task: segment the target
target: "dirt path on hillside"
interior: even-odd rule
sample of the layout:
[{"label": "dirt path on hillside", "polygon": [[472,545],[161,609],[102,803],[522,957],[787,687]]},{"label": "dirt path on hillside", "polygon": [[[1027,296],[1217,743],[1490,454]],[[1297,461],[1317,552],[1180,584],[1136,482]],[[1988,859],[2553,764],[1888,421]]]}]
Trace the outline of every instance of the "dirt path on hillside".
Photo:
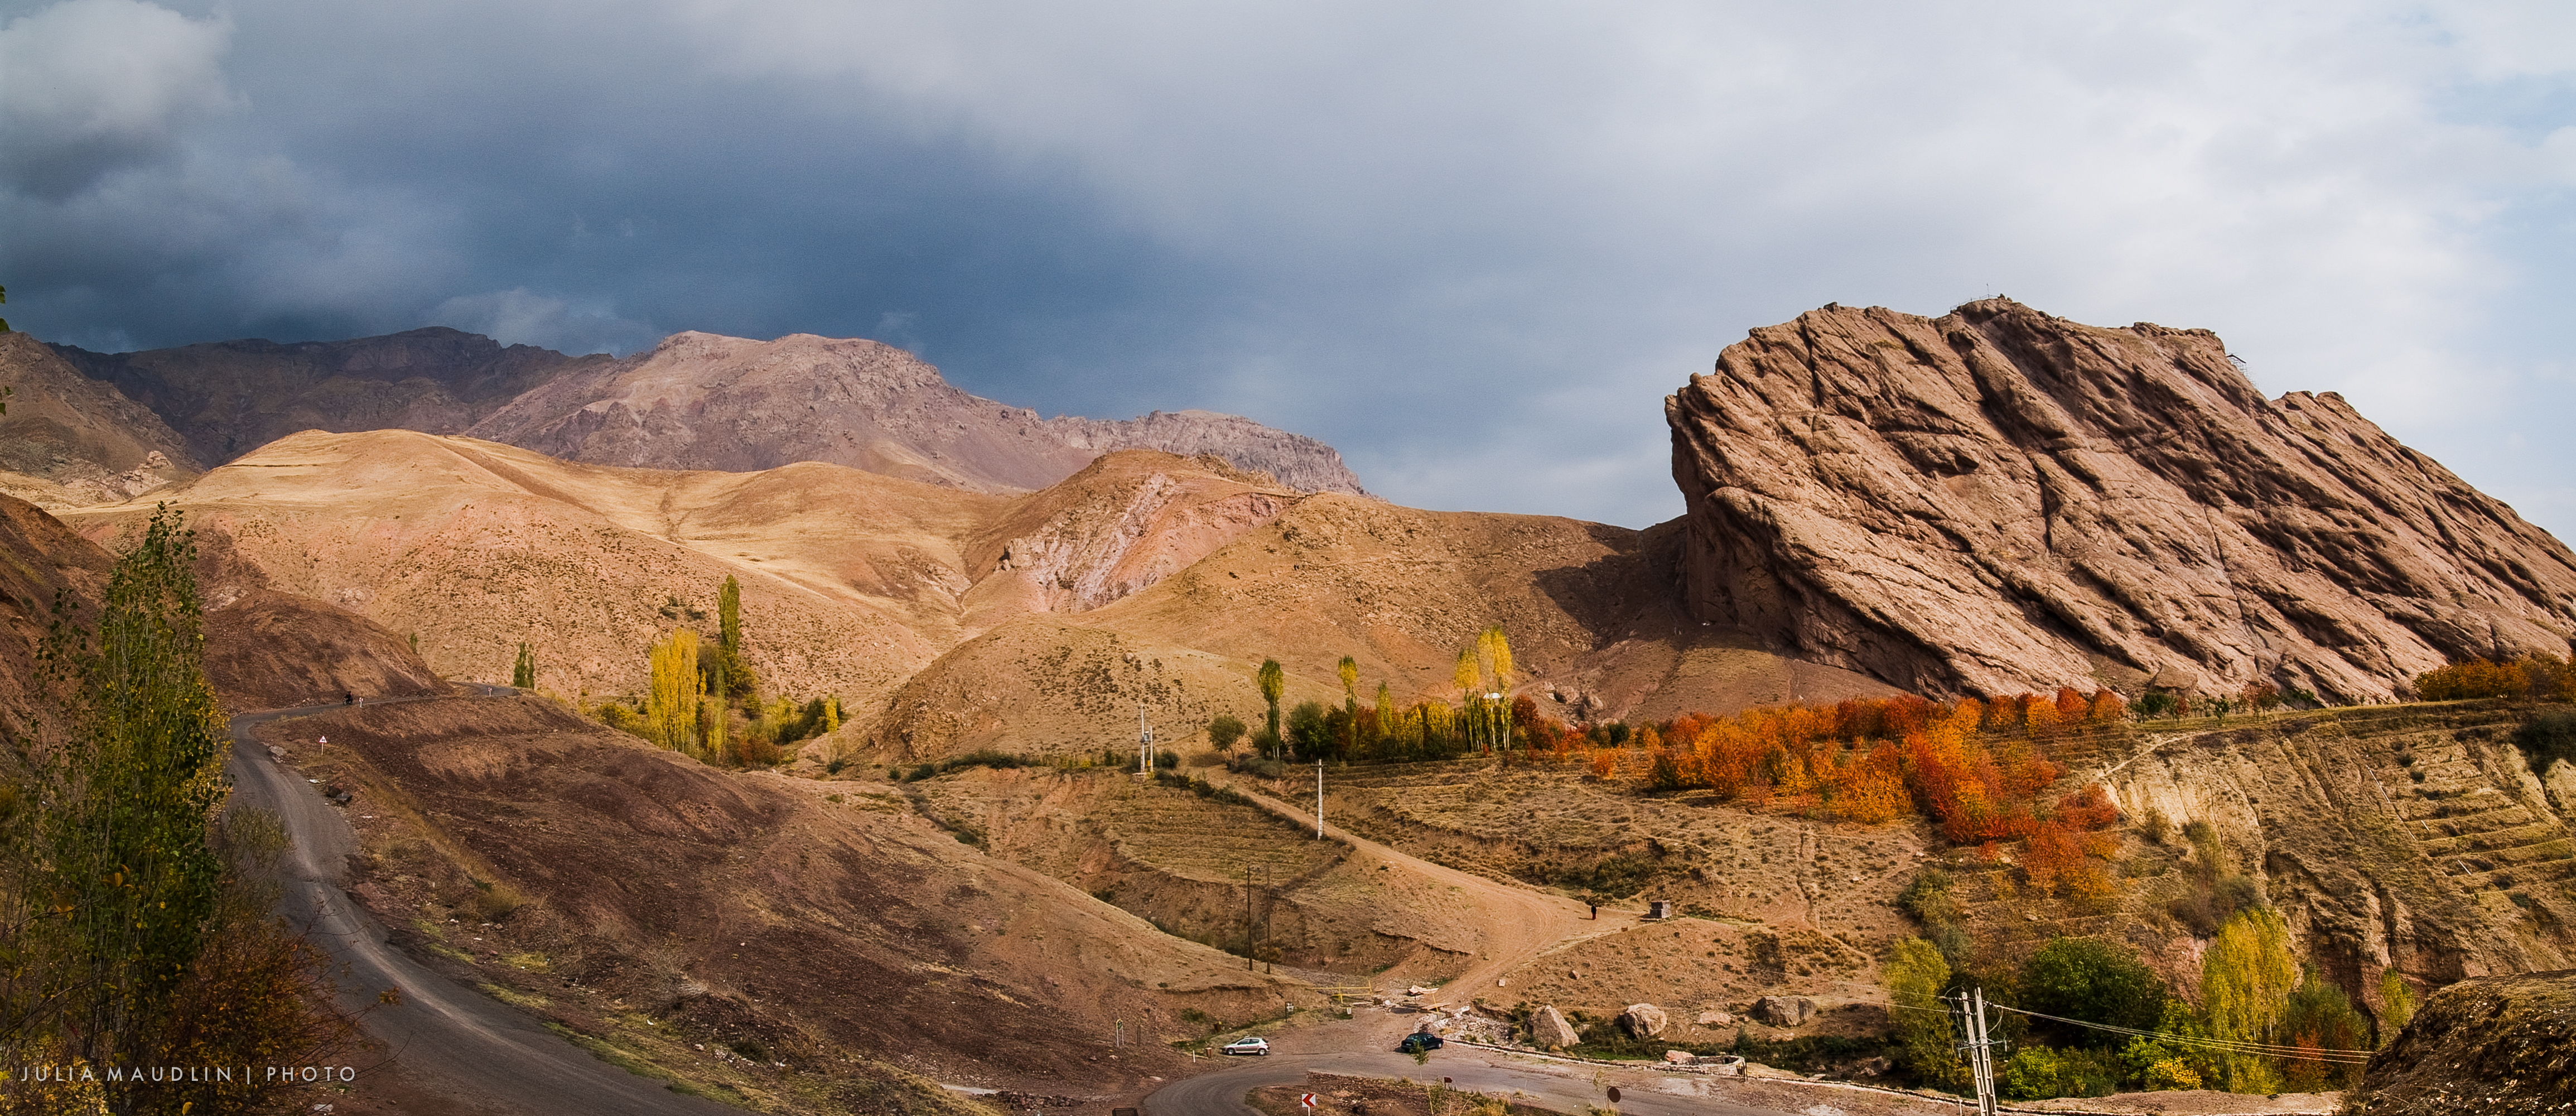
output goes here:
[{"label": "dirt path on hillside", "polygon": [[[1569,898],[1511,885],[1421,859],[1342,829],[1326,820],[1322,833],[1353,848],[1353,861],[1364,870],[1381,864],[1422,876],[1457,893],[1458,901],[1471,908],[1481,947],[1467,969],[1424,998],[1425,1006],[1457,1006],[1497,991],[1495,982],[1540,956],[1581,941],[1633,927],[1640,921],[1637,912],[1603,909],[1594,921],[1586,905]],[[1316,826],[1312,808],[1292,805],[1240,782],[1232,787],[1258,805],[1305,827]]]},{"label": "dirt path on hillside", "polygon": [[[360,847],[348,822],[307,779],[275,759],[251,734],[263,722],[347,708],[334,704],[238,715],[230,719],[232,747],[229,766],[237,804],[274,811],[292,838],[292,856],[280,866],[281,907],[334,962],[344,1010],[363,1010],[381,989],[398,989],[400,1004],[371,1011],[363,1023],[369,1036],[385,1044],[390,1064],[365,1074],[346,1108],[361,1112],[399,1111],[411,1114],[600,1114],[604,1116],[708,1116],[736,1111],[711,1101],[672,1093],[659,1083],[609,1065],[543,1028],[538,1020],[428,970],[390,944],[383,927],[342,889],[345,858]],[[474,701],[477,697],[390,698],[387,702]],[[504,687],[467,683],[473,695],[512,693]]]}]

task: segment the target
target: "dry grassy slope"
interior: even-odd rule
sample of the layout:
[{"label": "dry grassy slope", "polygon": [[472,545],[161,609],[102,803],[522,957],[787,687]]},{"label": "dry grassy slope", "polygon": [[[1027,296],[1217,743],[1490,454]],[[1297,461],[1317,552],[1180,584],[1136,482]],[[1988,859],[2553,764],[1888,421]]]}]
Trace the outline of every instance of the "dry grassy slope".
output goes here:
[{"label": "dry grassy slope", "polygon": [[1524,691],[1561,716],[1589,700],[1596,716],[1723,710],[1792,697],[1821,700],[1891,691],[1855,674],[1780,659],[1727,630],[1678,625],[1669,536],[1551,517],[1423,511],[1322,493],[1305,497],[1161,581],[1095,609],[1005,624],[946,653],[894,693],[878,719],[848,732],[871,757],[909,760],[981,747],[1048,752],[1083,751],[1133,739],[1137,704],[1184,738],[1221,711],[1255,722],[1265,709],[1250,677],[1263,658],[1277,657],[1289,673],[1288,703],[1342,697],[1335,664],[1346,653],[1359,663],[1364,701],[1385,681],[1398,701],[1457,698],[1450,679],[1456,654],[1483,627],[1500,623],[1511,637]]},{"label": "dry grassy slope", "polygon": [[1484,938],[1473,903],[1405,865],[1366,855],[1252,805],[1222,803],[1110,770],[1067,771],[1042,769],[969,770],[914,785],[908,791],[929,815],[976,834],[993,854],[1047,873],[1184,937],[1221,944],[1242,943],[1247,914],[1288,965],[1340,974],[1347,983],[1435,980],[1456,974],[1481,948]]},{"label": "dry grassy slope", "polygon": [[[537,646],[540,685],[560,692],[631,693],[644,683],[644,649],[657,633],[687,618],[664,613],[670,597],[711,616],[717,587],[729,573],[742,580],[751,659],[776,691],[863,697],[889,687],[944,646],[939,597],[956,589],[953,534],[972,523],[978,497],[939,493],[857,471],[810,464],[762,474],[665,473],[569,464],[497,444],[397,431],[345,435],[311,432],[287,438],[217,470],[169,497],[201,528],[222,534],[280,590],[341,604],[396,632],[419,635],[423,656],[447,676],[505,680],[519,641]],[[83,532],[102,537],[150,513],[138,502],[80,510],[75,519]]]},{"label": "dry grassy slope", "polygon": [[[1156,1042],[1109,1057],[1113,1022],[1163,1038],[1196,1037],[1180,1010],[1245,1020],[1275,1009],[1288,987],[1201,946],[1176,941],[1054,879],[980,852],[919,817],[892,787],[724,773],[597,728],[538,698],[468,699],[363,707],[262,729],[308,772],[356,789],[352,814],[367,851],[354,890],[425,951],[472,955],[480,978],[541,998],[539,1013],[632,1047],[689,1059],[657,1025],[709,1045],[753,1036],[801,1070],[832,1074],[842,1052],[876,1058],[937,1080],[1061,1093],[1127,1094],[1184,1067]],[[491,927],[477,926],[502,888],[515,888],[533,902]],[[744,1086],[784,1098],[805,1085],[764,1068]]]}]

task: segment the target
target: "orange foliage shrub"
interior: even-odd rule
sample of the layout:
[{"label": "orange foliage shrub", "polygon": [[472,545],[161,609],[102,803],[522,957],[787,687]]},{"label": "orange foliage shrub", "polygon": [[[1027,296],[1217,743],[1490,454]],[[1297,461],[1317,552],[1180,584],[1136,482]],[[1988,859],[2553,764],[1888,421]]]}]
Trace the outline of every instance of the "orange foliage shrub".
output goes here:
[{"label": "orange foliage shrub", "polygon": [[2025,876],[2031,885],[2043,894],[2054,895],[2064,881],[2085,868],[2086,855],[2075,835],[2059,822],[2051,820],[2038,825],[2030,834],[2022,861]]},{"label": "orange foliage shrub", "polygon": [[1616,751],[1609,749],[1598,749],[1591,752],[1590,767],[1595,777],[1604,781],[1609,781],[1615,778],[1619,764],[1619,757]]},{"label": "orange foliage shrub", "polygon": [[2524,696],[2530,689],[2530,675],[2517,664],[2491,662],[2484,659],[2472,659],[2432,670],[2418,676],[2414,683],[2422,700],[2439,701]]},{"label": "orange foliage shrub", "polygon": [[2095,724],[2115,724],[2126,720],[2127,710],[2125,702],[2116,692],[2106,689],[2097,692],[2089,704],[2088,719]]},{"label": "orange foliage shrub", "polygon": [[2079,830],[2100,830],[2118,821],[2119,813],[2115,805],[2111,803],[2103,786],[2097,783],[2088,786],[2081,791],[2061,798],[2057,806],[2057,819]]}]

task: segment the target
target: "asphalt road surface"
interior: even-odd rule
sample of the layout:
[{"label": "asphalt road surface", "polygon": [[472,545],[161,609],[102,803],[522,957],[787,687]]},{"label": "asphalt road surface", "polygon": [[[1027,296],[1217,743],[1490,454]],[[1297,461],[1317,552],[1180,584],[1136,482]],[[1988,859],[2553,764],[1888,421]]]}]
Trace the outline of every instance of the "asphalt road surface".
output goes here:
[{"label": "asphalt road surface", "polygon": [[[259,723],[344,708],[337,704],[246,714],[229,721],[233,745],[230,766],[236,802],[275,811],[294,841],[292,853],[279,864],[284,909],[334,961],[346,1008],[363,1008],[386,988],[399,989],[401,1003],[369,1013],[365,1030],[387,1046],[391,1061],[414,1084],[452,1099],[461,1111],[545,1114],[719,1114],[739,1111],[705,1099],[675,1094],[660,1084],[602,1062],[521,1013],[430,971],[388,944],[383,927],[343,891],[345,857],[358,849],[356,835],[338,809],[301,776],[275,762],[249,731]],[[510,688],[477,684],[472,689],[484,695],[510,695]],[[354,1088],[366,1090],[364,1073]]]},{"label": "asphalt road surface", "polygon": [[[1260,1116],[1259,1111],[1242,1102],[1246,1093],[1257,1087],[1302,1084],[1308,1071],[1372,1077],[1401,1077],[1425,1083],[1447,1076],[1459,1090],[1503,1094],[1518,1090],[1534,1105],[1570,1113],[1582,1113],[1587,1105],[1614,1107],[1625,1116],[1783,1116],[1779,1109],[1759,1108],[1709,1097],[1673,1095],[1659,1091],[1654,1071],[1613,1070],[1603,1080],[1622,1089],[1621,1101],[1611,1106],[1602,1086],[1594,1083],[1591,1067],[1514,1058],[1500,1053],[1453,1045],[1431,1054],[1428,1064],[1416,1064],[1410,1056],[1389,1052],[1348,1052],[1242,1057],[1242,1064],[1176,1081],[1143,1098],[1144,1116]],[[1329,1106],[1318,1109],[1318,1116],[1334,1116]]]}]

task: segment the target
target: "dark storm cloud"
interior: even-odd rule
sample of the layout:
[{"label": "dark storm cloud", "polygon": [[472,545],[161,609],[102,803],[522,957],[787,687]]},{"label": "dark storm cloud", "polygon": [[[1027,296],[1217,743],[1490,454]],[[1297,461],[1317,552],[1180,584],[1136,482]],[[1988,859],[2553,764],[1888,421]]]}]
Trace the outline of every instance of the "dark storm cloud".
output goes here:
[{"label": "dark storm cloud", "polygon": [[2400,3],[2318,15],[2210,4],[1912,6],[1002,5],[759,3],[357,5],[270,0],[204,5],[81,0],[6,8],[0,254],[15,324],[95,348],[372,333],[437,322],[558,348],[629,350],[676,329],[873,336],[918,349],[966,388],[1041,409],[1114,416],[1194,406],[1241,412],[1336,443],[1375,489],[1412,504],[1556,512],[1638,525],[1676,512],[1659,399],[1745,330],[1833,300],[1931,313],[1997,290],[2079,320],[2213,326],[2249,357],[2264,388],[2343,389],[2372,415],[2544,520],[2576,520],[2555,441],[2513,440],[2535,401],[2565,403],[2567,367],[2503,308],[2563,304],[2568,257],[2530,248],[2535,228],[2563,243],[2576,143],[2564,120],[2572,37],[2547,7],[2436,15]]}]

